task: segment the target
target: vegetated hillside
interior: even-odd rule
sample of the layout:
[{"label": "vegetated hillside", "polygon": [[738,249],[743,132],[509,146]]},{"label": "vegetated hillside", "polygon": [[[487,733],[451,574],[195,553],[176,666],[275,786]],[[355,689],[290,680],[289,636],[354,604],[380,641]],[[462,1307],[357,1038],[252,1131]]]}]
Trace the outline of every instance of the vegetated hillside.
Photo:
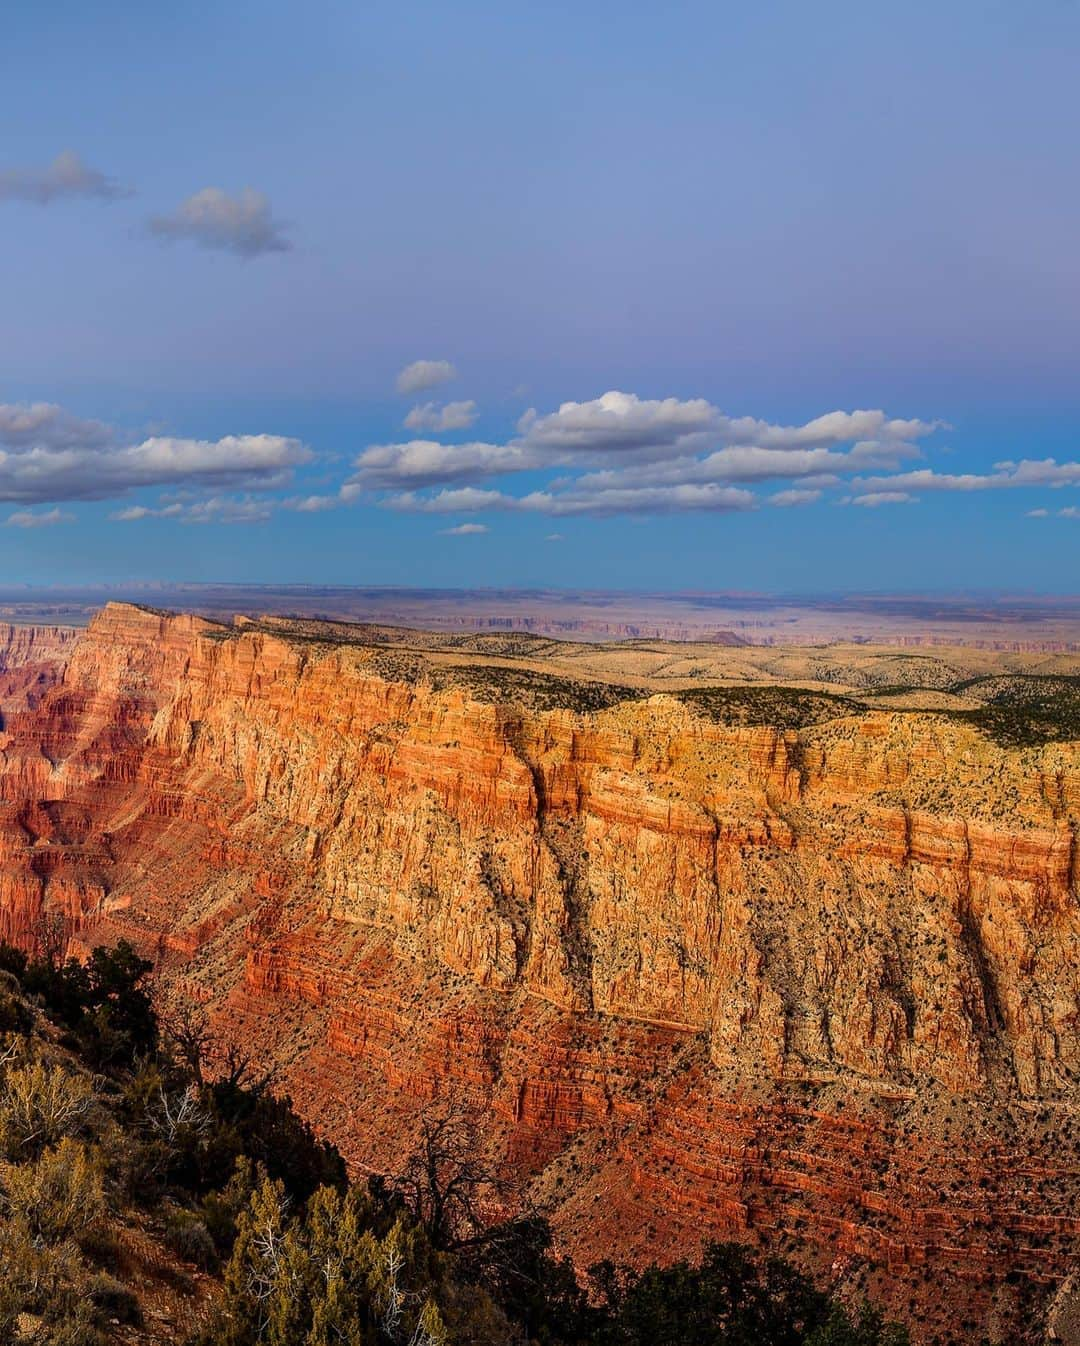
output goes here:
[{"label": "vegetated hillside", "polygon": [[968,717],[980,730],[1001,743],[1021,747],[1053,742],[1066,742],[1080,739],[1080,677],[1062,676],[1006,675],[965,680],[953,686],[952,691],[962,692],[983,702],[982,708],[968,713]]},{"label": "vegetated hillside", "polygon": [[40,1346],[105,1346],[109,1342],[172,1342],[194,1346],[433,1346],[543,1343],[547,1346],[855,1346],[903,1346],[907,1335],[865,1305],[845,1308],[780,1261],[761,1263],[735,1245],[709,1247],[698,1265],[632,1273],[608,1262],[579,1284],[568,1263],[554,1258],[546,1222],[536,1212],[500,1209],[500,1191],[473,1151],[474,1133],[462,1113],[432,1114],[418,1152],[402,1156],[401,1172],[350,1186],[338,1152],[315,1136],[245,1057],[216,1043],[196,1010],[159,1024],[145,984],[151,965],[126,945],[95,949],[86,965],[62,959],[45,926],[44,950],[33,960],[7,944],[0,951],[0,1341]]}]

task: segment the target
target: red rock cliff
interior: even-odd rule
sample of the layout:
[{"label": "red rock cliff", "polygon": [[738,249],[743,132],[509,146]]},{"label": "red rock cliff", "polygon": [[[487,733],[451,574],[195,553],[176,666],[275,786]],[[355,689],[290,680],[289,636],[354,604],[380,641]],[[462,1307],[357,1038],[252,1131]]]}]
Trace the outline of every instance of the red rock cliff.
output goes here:
[{"label": "red rock cliff", "polygon": [[392,1168],[425,1101],[454,1094],[471,1100],[485,1119],[486,1142],[551,1210],[561,1240],[581,1257],[691,1249],[704,1235],[756,1238],[876,1292],[927,1329],[1024,1320],[1028,1293],[1064,1273],[1077,1233],[1080,908],[1075,887],[1080,754],[1074,745],[1009,752],[942,716],[871,713],[796,732],[718,727],[664,696],[586,717],[479,703],[391,667],[380,650],[304,640],[110,605],[74,649],[62,683],[7,719],[0,742],[0,933],[26,941],[42,903],[67,911],[77,947],[125,935],[155,953],[168,994],[199,997],[226,1031],[276,1059],[295,1099],[359,1164]]},{"label": "red rock cliff", "polygon": [[36,704],[46,690],[57,682],[62,674],[64,664],[79,635],[75,628],[6,624],[0,623],[0,714]]}]

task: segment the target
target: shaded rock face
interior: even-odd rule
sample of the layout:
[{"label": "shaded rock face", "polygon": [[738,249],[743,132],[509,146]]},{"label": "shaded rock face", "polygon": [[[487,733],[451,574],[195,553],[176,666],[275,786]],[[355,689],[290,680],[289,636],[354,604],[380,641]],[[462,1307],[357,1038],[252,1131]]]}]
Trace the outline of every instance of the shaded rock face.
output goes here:
[{"label": "shaded rock face", "polygon": [[66,660],[80,633],[75,628],[6,624],[0,623],[0,715],[36,705],[47,690],[60,680]]},{"label": "shaded rock face", "polygon": [[798,732],[720,727],[662,696],[588,716],[484,704],[388,673],[377,652],[110,605],[73,648],[61,682],[8,708],[0,741],[0,935],[28,944],[43,905],[66,912],[75,950],[124,936],[156,956],[164,995],[199,999],[224,1033],[279,1066],[282,1085],[358,1167],[395,1168],[426,1104],[456,1097],[476,1108],[483,1142],[550,1212],[561,1243],[584,1263],[613,1253],[634,1259],[691,1252],[703,1237],[742,1237],[774,1247],[911,1315],[917,1335],[1019,1333],[1035,1320],[1033,1304],[1065,1275],[1079,1232],[1080,907],[1075,893],[1080,754],[1074,745],[1006,752],[959,724],[932,715],[871,713]]}]

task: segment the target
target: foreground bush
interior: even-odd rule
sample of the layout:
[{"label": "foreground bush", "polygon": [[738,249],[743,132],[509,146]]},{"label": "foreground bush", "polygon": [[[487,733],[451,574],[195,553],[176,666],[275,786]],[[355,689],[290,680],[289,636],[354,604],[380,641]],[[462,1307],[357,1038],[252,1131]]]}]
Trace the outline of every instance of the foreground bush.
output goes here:
[{"label": "foreground bush", "polygon": [[0,1141],[8,1158],[14,1161],[31,1157],[48,1145],[78,1134],[86,1124],[93,1102],[93,1089],[86,1077],[40,1059],[24,1064],[8,1064],[0,1083]]}]

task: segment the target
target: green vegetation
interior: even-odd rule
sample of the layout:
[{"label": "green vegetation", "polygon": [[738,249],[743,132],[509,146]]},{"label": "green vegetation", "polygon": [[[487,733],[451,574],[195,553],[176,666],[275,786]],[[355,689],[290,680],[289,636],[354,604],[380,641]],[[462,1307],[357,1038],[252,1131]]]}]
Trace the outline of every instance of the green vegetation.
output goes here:
[{"label": "green vegetation", "polygon": [[1031,747],[1053,742],[1080,740],[1080,676],[1007,675],[969,679],[949,687],[951,692],[977,696],[984,703],[979,709],[955,713],[1004,747]]},{"label": "green vegetation", "polygon": [[[698,1263],[636,1271],[601,1263],[580,1283],[568,1261],[555,1258],[547,1222],[532,1210],[491,1218],[492,1210],[513,1211],[512,1199],[474,1153],[472,1118],[453,1109],[425,1118],[418,1144],[404,1151],[399,1173],[351,1186],[337,1150],[318,1139],[244,1056],[216,1041],[197,1009],[159,1020],[145,985],[150,966],[128,945],[95,950],[84,966],[61,957],[48,931],[34,960],[4,944],[0,952],[0,1340],[46,1346],[89,1346],[168,1339],[191,1346],[504,1346],[685,1346],[903,1346],[908,1336],[867,1307],[846,1310],[786,1263],[760,1260],[736,1245],[710,1245]],[[156,1290],[190,1304],[176,1316],[187,1325],[163,1339]],[[150,1245],[152,1274],[134,1274],[125,1247]]]},{"label": "green vegetation", "polygon": [[649,692],[617,684],[573,679],[527,669],[496,665],[477,664],[473,665],[433,666],[429,673],[436,688],[460,687],[470,696],[482,701],[507,702],[535,711],[544,711],[563,708],[582,713],[602,711],[622,702],[647,697]]},{"label": "green vegetation", "polygon": [[[1015,748],[1036,747],[1049,743],[1080,740],[1080,676],[1000,675],[967,679],[944,688],[891,685],[853,696],[779,686],[703,687],[673,693],[680,700],[716,722],[728,725],[770,725],[780,729],[799,729],[849,715],[860,715],[868,709],[888,709],[892,714],[931,715],[969,725],[1002,746]],[[888,697],[935,690],[977,698],[984,703],[975,709],[929,710],[889,707]]]},{"label": "green vegetation", "polygon": [[768,725],[780,729],[798,729],[843,716],[860,713],[863,708],[858,701],[836,694],[777,686],[706,687],[685,690],[674,693],[677,698],[717,723],[736,726]]}]

